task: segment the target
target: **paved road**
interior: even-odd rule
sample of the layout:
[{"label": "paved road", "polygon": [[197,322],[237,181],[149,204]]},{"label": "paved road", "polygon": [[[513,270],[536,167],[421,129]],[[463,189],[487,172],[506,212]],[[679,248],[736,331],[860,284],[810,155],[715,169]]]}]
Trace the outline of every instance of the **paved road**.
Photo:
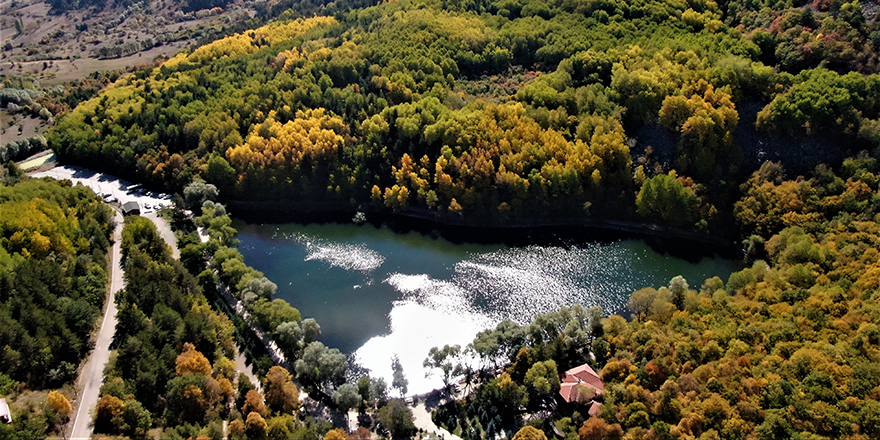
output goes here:
[{"label": "paved road", "polygon": [[110,353],[109,346],[112,341],[117,321],[116,319],[117,309],[115,303],[115,293],[124,287],[123,271],[120,266],[121,258],[121,233],[123,225],[122,215],[116,214],[116,227],[113,234],[114,243],[111,250],[110,285],[110,293],[106,301],[105,312],[93,351],[89,357],[80,375],[80,386],[82,390],[74,420],[70,439],[88,439],[91,435],[93,427],[91,414],[98,401],[100,388],[103,381],[103,371],[109,359]]},{"label": "paved road", "polygon": [[155,224],[162,239],[171,247],[173,259],[179,259],[179,250],[177,244],[177,240],[172,230],[169,222],[164,218],[159,216],[154,212],[150,212],[143,215],[145,217],[151,220]]}]

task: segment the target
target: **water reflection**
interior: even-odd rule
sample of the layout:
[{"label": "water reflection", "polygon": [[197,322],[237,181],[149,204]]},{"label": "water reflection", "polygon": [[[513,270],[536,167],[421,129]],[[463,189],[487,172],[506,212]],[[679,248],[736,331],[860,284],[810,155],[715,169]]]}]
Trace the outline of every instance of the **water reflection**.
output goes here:
[{"label": "water reflection", "polygon": [[704,259],[697,264],[658,254],[639,240],[565,247],[549,246],[508,247],[501,245],[458,245],[414,233],[398,235],[386,230],[350,225],[285,225],[259,226],[238,224],[245,260],[280,285],[279,295],[301,310],[303,316],[315,317],[322,326],[324,342],[353,354],[358,363],[391,384],[391,357],[398,355],[408,379],[410,393],[425,392],[442,384],[438,376],[426,378],[422,365],[430,347],[448,344],[467,345],[479,331],[508,318],[522,324],[531,321],[535,315],[578,303],[588,307],[598,305],[610,313],[623,313],[628,295],[639,287],[665,285],[674,275],[683,275],[696,287],[707,277],[718,275],[725,279],[737,265],[723,259]]}]

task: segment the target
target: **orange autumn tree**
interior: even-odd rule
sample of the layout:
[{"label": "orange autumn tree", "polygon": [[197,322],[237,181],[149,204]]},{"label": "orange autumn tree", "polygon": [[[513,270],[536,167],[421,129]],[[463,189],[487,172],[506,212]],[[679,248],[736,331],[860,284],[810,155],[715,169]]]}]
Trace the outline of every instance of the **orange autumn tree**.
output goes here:
[{"label": "orange autumn tree", "polygon": [[249,415],[252,413],[257,413],[264,417],[268,416],[268,412],[264,402],[263,397],[257,390],[249,390],[246,395],[244,404],[242,407],[241,411],[243,415]]},{"label": "orange autumn tree", "polygon": [[296,412],[300,406],[298,389],[292,382],[290,374],[284,368],[277,366],[273,366],[269,370],[266,376],[266,402],[271,410],[286,413]]},{"label": "orange autumn tree", "polygon": [[205,375],[210,375],[211,371],[211,367],[210,363],[204,355],[195,349],[194,345],[190,343],[185,343],[183,352],[177,357],[176,366],[176,372],[179,377],[189,373],[197,373]]}]

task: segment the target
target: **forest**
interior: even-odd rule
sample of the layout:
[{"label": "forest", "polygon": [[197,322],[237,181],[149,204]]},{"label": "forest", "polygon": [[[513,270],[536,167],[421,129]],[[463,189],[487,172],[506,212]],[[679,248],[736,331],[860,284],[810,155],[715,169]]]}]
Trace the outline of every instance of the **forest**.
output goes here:
[{"label": "forest", "polygon": [[[9,397],[26,390],[54,389],[74,380],[81,360],[90,351],[89,336],[104,307],[108,270],[105,255],[109,247],[113,224],[113,211],[89,189],[51,180],[20,180],[19,172],[4,167],[2,175],[5,181],[0,186],[0,344],[3,348],[0,358],[0,394]],[[24,405],[13,412],[13,425],[0,424],[0,435],[4,438],[44,438],[65,422],[71,406],[64,396],[52,390],[43,405]]]},{"label": "forest", "polygon": [[[128,219],[122,238],[128,287],[119,297],[120,323],[114,344],[117,354],[101,392],[95,430],[106,435],[220,438],[224,419],[231,438],[343,439],[347,435],[298,411],[300,391],[335,409],[372,408],[391,438],[412,435],[412,416],[382,381],[352,374],[342,353],[319,342],[320,325],[274,295],[277,286],[243,260],[223,201],[262,201],[281,207],[307,203],[335,210],[394,213],[465,225],[580,224],[597,218],[632,220],[740,240],[749,266],[726,279],[673,280],[632,293],[626,317],[577,306],[542,315],[526,326],[506,321],[480,334],[468,347],[436,347],[424,362],[451,384],[462,377],[474,392],[433,412],[435,423],[464,438],[564,439],[867,439],[880,437],[880,191],[880,57],[880,26],[871,3],[834,1],[588,0],[404,0],[383,3],[283,1],[258,7],[267,22],[181,53],[161,64],[110,80],[86,81],[78,94],[51,99],[27,95],[29,101],[51,103],[55,122],[45,140],[62,161],[105,171],[183,196],[211,238],[204,244],[192,230],[179,234],[180,261],[173,260],[149,220]],[[26,384],[40,389],[66,382],[87,348],[83,343],[103,299],[109,211],[87,190],[39,181],[13,182],[20,173],[12,164],[1,189],[0,280],[3,358],[0,392]],[[587,362],[605,383],[600,395],[585,389],[571,405],[558,400],[562,372]],[[275,365],[247,333],[251,322],[274,340],[291,366],[286,370]],[[235,342],[251,352],[263,389],[235,374]],[[218,295],[226,290],[244,306],[250,321],[222,311]],[[760,161],[758,143],[768,150],[794,149],[780,163]],[[36,425],[49,426],[54,413],[33,411]],[[809,143],[818,143],[828,157],[806,158]],[[44,326],[30,328],[22,317],[45,315]],[[34,377],[41,365],[53,365],[53,375]],[[406,381],[396,375],[391,387],[405,393]],[[478,368],[464,360],[471,354],[483,362]]]},{"label": "forest", "polygon": [[[736,234],[731,208],[741,182],[754,170],[743,166],[744,145],[733,142],[738,130],[775,140],[834,139],[848,156],[880,146],[880,76],[875,75],[880,34],[875,20],[866,20],[859,3],[828,2],[820,5],[694,2],[446,2],[406,0],[372,7],[323,11],[333,16],[298,18],[290,10],[265,26],[238,33],[178,55],[159,66],[124,77],[97,96],[67,113],[47,135],[48,143],[64,161],[102,166],[165,190],[179,191],[196,178],[217,186],[226,200],[268,200],[283,208],[287,201],[312,201],[342,210],[369,209],[432,217],[439,221],[503,225],[546,219],[577,224],[591,217],[645,220],[690,229]],[[636,133],[662,132],[670,141],[651,145],[638,145]],[[758,107],[754,120],[743,119],[742,107]]]},{"label": "forest", "polygon": [[[880,200],[876,175],[880,170],[876,158],[861,156],[847,159],[836,172],[821,164],[808,178],[787,179],[781,166],[767,162],[742,186],[743,196],[736,204],[737,221],[751,233],[753,264],[723,280],[715,276],[704,281],[673,278],[668,286],[644,288],[632,294],[627,306],[633,313],[631,321],[615,314],[604,319],[601,309],[565,308],[536,318],[531,324],[522,326],[506,321],[480,334],[466,349],[480,358],[489,370],[506,365],[500,374],[486,379],[467,399],[447,404],[434,413],[435,422],[468,438],[489,438],[505,431],[510,436],[523,426],[523,414],[553,414],[549,417],[532,416],[526,424],[544,431],[548,438],[559,432],[567,439],[674,438],[725,439],[867,439],[880,437],[880,311],[877,300],[880,293]],[[589,391],[570,405],[558,401],[561,373],[586,361],[594,366],[605,385],[601,395]],[[443,360],[468,378],[481,376],[471,370],[454,349]],[[586,414],[594,400],[601,405],[595,418]]]}]

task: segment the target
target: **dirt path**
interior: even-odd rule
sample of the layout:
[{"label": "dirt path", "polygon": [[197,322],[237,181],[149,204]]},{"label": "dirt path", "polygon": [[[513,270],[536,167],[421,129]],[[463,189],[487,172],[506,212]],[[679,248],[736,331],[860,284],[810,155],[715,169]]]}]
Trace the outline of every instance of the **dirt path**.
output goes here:
[{"label": "dirt path", "polygon": [[439,427],[434,424],[429,413],[426,409],[424,402],[421,402],[417,405],[412,407],[415,427],[430,433],[434,433],[442,439],[449,440],[463,440],[459,437],[454,435],[446,430]]},{"label": "dirt path", "polygon": [[121,235],[123,224],[122,216],[117,213],[116,218],[116,227],[113,234],[113,244],[111,252],[110,279],[110,292],[107,298],[104,316],[102,322],[93,351],[89,357],[79,377],[78,384],[82,387],[70,439],[88,439],[91,435],[93,427],[91,414],[98,401],[99,391],[103,381],[103,371],[109,359],[110,353],[109,346],[112,341],[117,321],[116,316],[115,293],[124,288],[123,271],[120,266],[121,258]]}]

